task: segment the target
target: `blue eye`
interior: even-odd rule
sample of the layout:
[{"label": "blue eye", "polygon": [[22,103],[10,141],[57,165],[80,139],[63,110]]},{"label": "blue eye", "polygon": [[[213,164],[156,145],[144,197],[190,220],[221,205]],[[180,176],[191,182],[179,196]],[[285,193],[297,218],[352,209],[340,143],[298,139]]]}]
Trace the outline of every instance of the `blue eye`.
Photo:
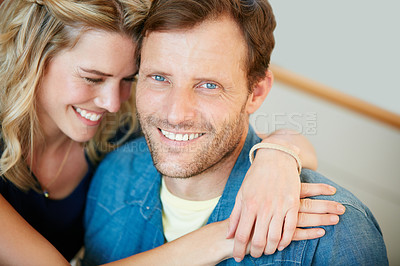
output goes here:
[{"label": "blue eye", "polygon": [[207,89],[213,90],[217,89],[219,86],[217,84],[213,83],[205,83],[200,86]]},{"label": "blue eye", "polygon": [[159,75],[153,75],[153,79],[157,81],[163,82],[167,80],[163,77]]}]

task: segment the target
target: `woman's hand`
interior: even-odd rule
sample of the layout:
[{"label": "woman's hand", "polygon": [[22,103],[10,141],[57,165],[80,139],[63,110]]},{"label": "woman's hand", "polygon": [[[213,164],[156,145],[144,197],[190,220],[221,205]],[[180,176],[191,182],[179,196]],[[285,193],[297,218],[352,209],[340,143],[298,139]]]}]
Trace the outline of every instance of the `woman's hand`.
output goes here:
[{"label": "woman's hand", "polygon": [[236,261],[240,261],[245,255],[246,247],[249,242],[251,233],[254,229],[253,237],[250,246],[250,254],[254,257],[260,257],[263,253],[268,254],[274,253],[277,248],[279,243],[284,247],[288,245],[292,238],[296,227],[298,211],[300,204],[300,181],[296,161],[289,155],[280,151],[268,149],[261,149],[257,151],[257,155],[245,178],[237,196],[235,206],[230,217],[230,225],[228,234],[228,238],[235,237],[233,254]]},{"label": "woman's hand", "polygon": [[[324,229],[320,228],[305,228],[303,227],[320,226],[333,225],[338,223],[339,219],[338,215],[345,213],[345,207],[340,203],[333,201],[309,199],[305,197],[308,197],[322,195],[332,195],[337,191],[334,187],[324,184],[311,184],[303,183],[301,185],[300,204],[297,222],[295,231],[291,240],[304,240],[322,237],[325,233]],[[263,252],[255,253],[251,250],[255,237],[255,231],[254,231],[249,242],[245,248],[245,254],[249,254],[254,257],[260,257],[263,253]],[[234,258],[239,261],[244,257],[238,257],[233,253]],[[266,255],[266,250],[264,252]]]},{"label": "woman's hand", "polygon": [[[342,215],[345,211],[345,207],[341,204],[335,201],[311,199],[305,198],[308,197],[323,195],[333,195],[336,191],[335,187],[325,184],[315,184],[301,183],[301,201],[298,217],[297,226],[292,240],[295,241],[313,239],[321,237],[325,234],[325,230],[322,228],[306,228],[308,227],[336,225],[339,221],[339,215]],[[246,255],[250,253],[250,243],[247,247]]]},{"label": "woman's hand", "polygon": [[[233,256],[239,262],[245,255],[246,247],[249,242],[251,233],[253,232],[253,238],[250,245],[250,251],[253,256],[259,256],[263,253],[272,255],[279,246],[280,251],[289,244],[295,231],[300,203],[300,180],[296,160],[288,154],[281,151],[269,149],[259,149],[252,165],[247,173],[236,199],[235,206],[230,217],[230,223],[228,233],[228,238],[235,237]],[[313,146],[306,138],[297,132],[290,130],[279,130],[264,138],[263,142],[278,144],[286,147],[298,155],[304,167],[315,170],[317,166],[317,159]]]},{"label": "woman's hand", "polygon": [[301,186],[301,195],[300,193],[301,201],[298,216],[297,226],[292,240],[304,240],[318,238],[325,234],[325,230],[321,228],[304,228],[307,227],[336,225],[339,221],[339,215],[342,215],[345,211],[345,207],[338,202],[325,200],[309,199],[307,197],[322,195],[331,195],[335,194],[336,190],[334,187],[326,184],[316,184],[302,183]]}]

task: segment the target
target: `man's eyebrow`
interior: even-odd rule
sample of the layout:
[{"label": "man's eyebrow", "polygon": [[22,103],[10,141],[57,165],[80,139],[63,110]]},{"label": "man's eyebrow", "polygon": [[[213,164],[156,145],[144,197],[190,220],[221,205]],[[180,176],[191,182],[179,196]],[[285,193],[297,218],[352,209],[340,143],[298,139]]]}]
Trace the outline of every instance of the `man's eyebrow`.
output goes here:
[{"label": "man's eyebrow", "polygon": [[148,67],[140,67],[141,72],[145,73],[146,75],[149,74],[155,74],[167,76],[171,76],[171,74],[167,72],[156,69],[158,68]]},{"label": "man's eyebrow", "polygon": [[103,76],[112,77],[113,75],[105,73],[102,72],[97,70],[91,69],[86,69],[81,67],[79,68],[85,72],[98,75]]}]

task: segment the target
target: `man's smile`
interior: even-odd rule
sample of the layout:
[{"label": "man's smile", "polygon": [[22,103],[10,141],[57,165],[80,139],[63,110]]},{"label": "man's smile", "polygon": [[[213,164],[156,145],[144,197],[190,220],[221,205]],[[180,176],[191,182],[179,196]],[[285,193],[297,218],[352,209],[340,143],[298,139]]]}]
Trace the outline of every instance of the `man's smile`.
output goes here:
[{"label": "man's smile", "polygon": [[167,138],[171,140],[178,141],[188,141],[196,139],[204,135],[206,133],[177,133],[169,132],[165,130],[161,129],[159,129],[163,135]]}]

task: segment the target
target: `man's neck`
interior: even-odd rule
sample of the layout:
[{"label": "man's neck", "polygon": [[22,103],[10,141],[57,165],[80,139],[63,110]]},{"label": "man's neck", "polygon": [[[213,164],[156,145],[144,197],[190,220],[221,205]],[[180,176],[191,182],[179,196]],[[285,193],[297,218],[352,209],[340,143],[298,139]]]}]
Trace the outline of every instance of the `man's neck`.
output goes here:
[{"label": "man's neck", "polygon": [[176,196],[188,200],[200,201],[201,200],[208,200],[222,195],[224,189],[227,181],[245,142],[248,131],[246,128],[238,145],[232,153],[210,168],[200,174],[186,178],[174,178],[163,176],[166,185],[169,191]]}]

